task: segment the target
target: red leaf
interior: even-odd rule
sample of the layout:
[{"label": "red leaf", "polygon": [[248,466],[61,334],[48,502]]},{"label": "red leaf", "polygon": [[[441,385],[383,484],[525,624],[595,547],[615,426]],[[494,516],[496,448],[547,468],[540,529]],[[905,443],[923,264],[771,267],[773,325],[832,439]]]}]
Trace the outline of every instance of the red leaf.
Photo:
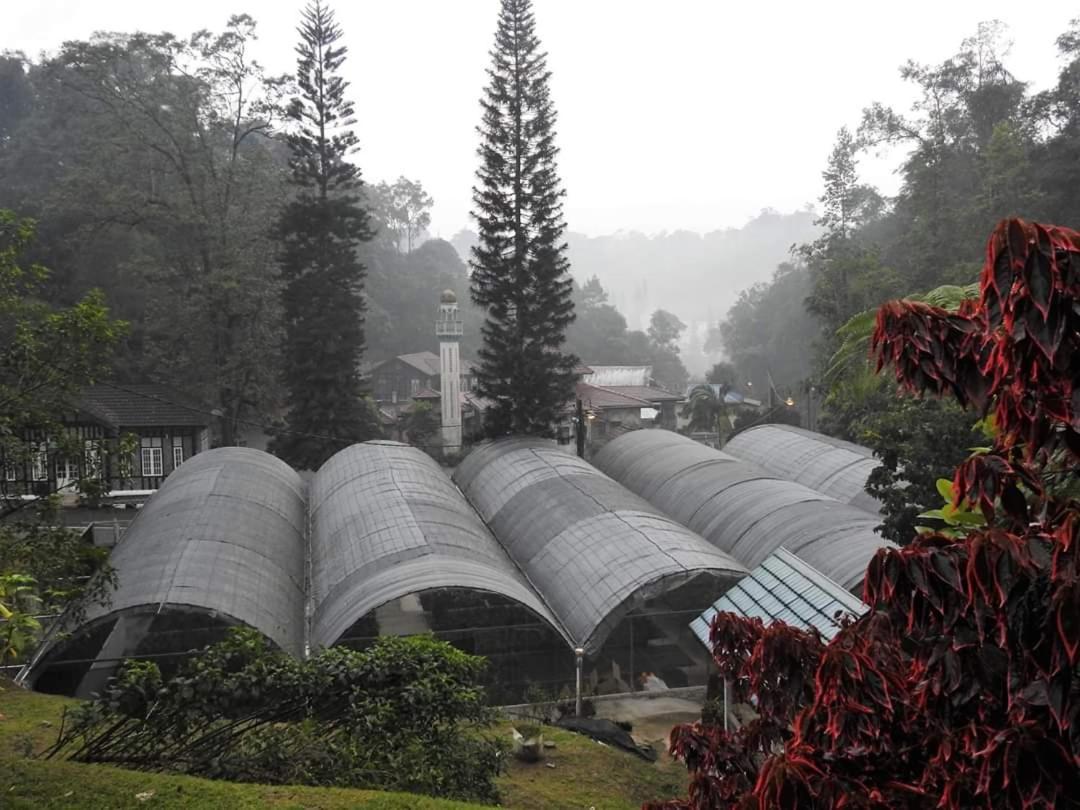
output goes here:
[{"label": "red leaf", "polygon": [[1057,634],[1064,648],[1067,659],[1070,666],[1076,665],[1077,654],[1080,649],[1080,582],[1074,580],[1070,583],[1059,587],[1054,596],[1054,601],[1056,605],[1056,622]]}]

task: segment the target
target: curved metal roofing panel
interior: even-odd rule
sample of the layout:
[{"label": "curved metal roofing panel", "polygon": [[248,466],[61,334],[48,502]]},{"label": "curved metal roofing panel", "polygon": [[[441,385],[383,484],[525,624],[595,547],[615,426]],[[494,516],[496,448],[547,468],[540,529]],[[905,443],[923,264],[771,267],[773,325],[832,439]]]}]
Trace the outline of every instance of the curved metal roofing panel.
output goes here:
[{"label": "curved metal roofing panel", "polygon": [[[789,506],[806,503],[834,503],[821,494],[803,487],[794,487],[788,482],[773,478],[748,478],[727,487],[716,495],[699,500],[699,508],[694,521],[708,537],[713,537],[727,546],[725,550],[741,559],[753,557],[752,549],[747,544],[747,537],[752,542],[759,542],[757,528],[765,516]],[[698,488],[690,492],[705,490]]]},{"label": "curved metal roofing panel", "polygon": [[751,568],[784,546],[848,589],[860,584],[869,561],[878,548],[889,545],[874,531],[880,520],[860,509],[794,482],[775,477],[754,466],[667,430],[644,430],[628,433],[610,442],[594,458],[595,465],[733,557]]},{"label": "curved metal roofing panel", "polygon": [[642,497],[649,501],[674,472],[697,464],[710,466],[737,459],[725,453],[717,451],[695,442],[691,448],[670,445],[661,434],[667,431],[643,430],[633,432],[637,438],[633,444],[624,446],[613,441],[604,446],[603,453],[607,466],[604,471]]},{"label": "curved metal roofing panel", "polygon": [[303,480],[286,464],[268,453],[248,448],[219,448],[195,455],[169,475],[158,492],[151,497],[108,558],[117,573],[117,585],[108,608],[97,606],[88,611],[87,622],[125,609],[154,606],[188,606],[225,615],[259,630],[283,649],[299,656],[304,646],[305,501]]},{"label": "curved metal roofing panel", "polygon": [[436,587],[461,587],[494,592],[518,601],[565,635],[557,620],[437,463],[420,450],[399,443],[378,441],[350,446],[327,461],[312,480],[310,502],[312,559],[312,586],[315,608],[312,630],[312,643],[328,646],[334,644],[358,619],[392,599]]},{"label": "curved metal roofing panel", "polygon": [[552,442],[536,439],[505,439],[476,448],[457,469],[455,480],[517,564],[543,595],[576,644],[595,653],[622,616],[643,600],[702,575],[726,582],[746,575],[744,567],[583,460],[560,449]]},{"label": "curved metal roofing panel", "polygon": [[751,428],[736,435],[725,446],[726,451],[739,459],[756,465],[772,475],[802,484],[838,500],[857,506],[876,515],[880,510],[880,503],[865,491],[865,484],[870,474],[880,463],[868,448],[821,434],[786,425],[768,424]]},{"label": "curved metal roofing panel", "polygon": [[663,501],[671,510],[670,514],[685,525],[698,522],[703,505],[721,496],[730,488],[736,486],[747,486],[761,482],[766,486],[777,483],[775,479],[761,473],[759,477],[749,474],[745,465],[720,461],[713,463],[700,463],[685,469],[675,468],[667,472],[667,478],[661,486],[655,488],[653,496],[655,502]]}]

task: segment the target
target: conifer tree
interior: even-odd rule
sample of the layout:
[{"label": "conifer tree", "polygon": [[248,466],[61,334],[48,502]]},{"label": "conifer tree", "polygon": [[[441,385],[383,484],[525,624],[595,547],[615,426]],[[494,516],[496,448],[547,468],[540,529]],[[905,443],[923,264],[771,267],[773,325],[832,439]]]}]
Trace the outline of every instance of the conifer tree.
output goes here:
[{"label": "conifer tree", "polygon": [[495,40],[482,107],[480,165],[473,193],[474,213],[479,225],[479,244],[473,248],[471,291],[473,302],[487,310],[477,380],[477,391],[495,403],[488,412],[487,431],[492,435],[518,434],[551,435],[562,410],[573,399],[575,357],[562,351],[566,329],[574,317],[571,279],[563,241],[562,190],[556,167],[555,111],[550,95],[546,56],[537,37],[530,0],[502,0]]},{"label": "conifer tree", "polygon": [[354,108],[344,95],[348,83],[337,74],[347,53],[332,11],[318,0],[313,0],[304,11],[299,31],[297,82],[299,94],[291,100],[287,112],[295,127],[285,138],[290,149],[291,182],[298,193],[283,211],[278,226],[285,288],[283,294],[286,330],[284,379],[288,395],[286,423],[270,449],[300,469],[315,469],[341,447],[377,436],[380,430],[359,372],[364,349],[364,266],[357,258],[356,247],[373,237],[361,196],[362,181],[359,169],[347,159],[359,143],[351,128],[354,123]]}]

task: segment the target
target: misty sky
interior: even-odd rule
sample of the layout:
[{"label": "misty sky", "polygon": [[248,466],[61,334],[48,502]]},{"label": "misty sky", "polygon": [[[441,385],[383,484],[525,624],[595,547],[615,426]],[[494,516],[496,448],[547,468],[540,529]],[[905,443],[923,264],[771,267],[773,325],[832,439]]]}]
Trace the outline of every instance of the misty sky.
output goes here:
[{"label": "misty sky", "polygon": [[[953,54],[980,20],[999,18],[1010,26],[1015,44],[1008,63],[1015,74],[1041,90],[1054,82],[1058,68],[1054,39],[1080,10],[1072,3],[937,0],[897,2],[735,2],[719,0],[534,0],[539,33],[549,52],[569,228],[595,236],[623,229],[705,231],[742,224],[765,206],[789,212],[815,200],[820,194],[820,173],[839,126],[857,126],[862,108],[874,99],[906,108],[914,94],[899,79],[898,68],[907,58],[935,63]],[[360,163],[367,181],[391,180],[401,174],[420,180],[435,198],[432,232],[447,238],[468,223],[481,95],[499,0],[341,0],[334,4],[351,52],[345,68],[359,112]],[[0,28],[0,47],[35,54],[97,30],[167,30],[183,35],[200,28],[220,29],[230,13],[249,12],[260,22],[259,58],[274,72],[291,71],[300,2],[244,2],[240,0],[101,0],[95,3],[71,0],[8,1]],[[863,175],[887,192],[895,191],[897,154],[863,162]]]}]

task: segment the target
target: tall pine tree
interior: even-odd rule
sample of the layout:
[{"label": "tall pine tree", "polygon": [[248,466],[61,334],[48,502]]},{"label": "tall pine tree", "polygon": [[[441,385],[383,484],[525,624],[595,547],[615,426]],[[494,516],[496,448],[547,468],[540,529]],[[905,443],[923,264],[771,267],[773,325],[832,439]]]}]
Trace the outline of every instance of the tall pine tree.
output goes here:
[{"label": "tall pine tree", "polygon": [[473,248],[471,291],[473,302],[487,310],[477,380],[477,391],[494,402],[488,413],[487,430],[492,435],[518,434],[551,435],[562,410],[573,399],[575,357],[562,351],[566,329],[574,317],[571,280],[563,242],[562,191],[556,168],[555,123],[556,115],[550,95],[546,56],[536,35],[530,0],[502,0],[488,83],[482,103],[480,166],[473,194],[475,216],[479,226],[479,244]]},{"label": "tall pine tree", "polygon": [[379,426],[363,386],[359,369],[364,350],[364,267],[357,259],[356,246],[373,237],[361,198],[362,182],[359,169],[347,159],[359,142],[350,128],[354,123],[354,107],[345,97],[347,83],[337,74],[346,56],[346,47],[337,44],[343,35],[330,9],[315,0],[305,9],[299,31],[297,82],[300,94],[292,99],[287,112],[295,127],[287,136],[295,199],[285,207],[278,225],[283,273],[286,335],[284,379],[288,394],[286,425],[273,442],[272,451],[300,469],[315,469],[340,448],[379,435]]}]

